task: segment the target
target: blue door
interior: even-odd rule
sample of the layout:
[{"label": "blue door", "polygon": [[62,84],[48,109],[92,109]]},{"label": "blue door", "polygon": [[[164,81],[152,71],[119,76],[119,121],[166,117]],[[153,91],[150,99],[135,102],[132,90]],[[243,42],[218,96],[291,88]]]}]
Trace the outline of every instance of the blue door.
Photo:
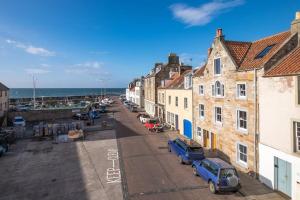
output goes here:
[{"label": "blue door", "polygon": [[275,187],[277,190],[282,192],[291,197],[291,182],[292,184],[291,177],[291,164],[288,162],[275,157]]},{"label": "blue door", "polygon": [[183,121],[184,125],[184,135],[189,138],[192,139],[192,123],[188,120],[184,119]]}]

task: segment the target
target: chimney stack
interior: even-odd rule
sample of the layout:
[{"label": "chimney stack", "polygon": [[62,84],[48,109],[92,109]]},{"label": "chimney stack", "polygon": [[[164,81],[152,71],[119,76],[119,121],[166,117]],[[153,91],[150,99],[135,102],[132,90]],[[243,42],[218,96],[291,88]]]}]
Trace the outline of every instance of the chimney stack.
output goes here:
[{"label": "chimney stack", "polygon": [[300,11],[297,11],[295,15],[295,19],[292,21],[291,26],[291,33],[293,34],[298,33],[298,39],[300,42]]},{"label": "chimney stack", "polygon": [[175,53],[171,53],[169,54],[168,63],[171,64],[178,64],[179,66],[179,58]]},{"label": "chimney stack", "polygon": [[216,37],[218,38],[223,36],[222,29],[220,28],[218,28],[216,32]]}]

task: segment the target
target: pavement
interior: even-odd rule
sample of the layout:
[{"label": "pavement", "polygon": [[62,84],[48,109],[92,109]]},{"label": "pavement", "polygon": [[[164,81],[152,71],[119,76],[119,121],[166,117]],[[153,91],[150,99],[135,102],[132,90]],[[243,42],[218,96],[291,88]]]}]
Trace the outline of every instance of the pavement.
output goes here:
[{"label": "pavement", "polygon": [[166,200],[170,199],[175,200],[205,200],[209,199],[216,200],[236,200],[241,199],[256,200],[284,200],[281,196],[245,174],[240,174],[242,181],[242,190],[237,193],[230,193],[210,194],[207,183],[202,178],[193,176],[191,165],[180,165],[176,156],[168,152],[167,141],[177,135],[171,132],[157,133],[149,132],[136,118],[137,113],[132,113],[118,102],[113,108],[115,120],[113,130],[99,130],[91,128],[84,141],[80,141],[54,144],[52,140],[39,140],[27,139],[18,141],[11,149],[9,153],[0,158],[0,200],[37,200],[41,199],[46,200],[92,200],[96,199],[103,200]]}]

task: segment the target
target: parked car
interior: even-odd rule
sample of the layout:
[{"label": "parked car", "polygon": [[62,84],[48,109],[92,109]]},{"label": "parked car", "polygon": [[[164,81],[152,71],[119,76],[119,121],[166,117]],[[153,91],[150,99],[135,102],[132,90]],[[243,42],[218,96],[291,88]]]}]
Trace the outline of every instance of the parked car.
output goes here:
[{"label": "parked car", "polygon": [[89,117],[88,113],[77,113],[73,115],[73,119],[78,120],[88,120],[89,118]]},{"label": "parked car", "polygon": [[130,111],[133,112],[137,112],[138,111],[138,107],[134,105],[130,106]]},{"label": "parked car", "polygon": [[16,116],[15,118],[14,116],[13,125],[16,126],[20,126],[25,127],[26,125],[26,123],[23,117],[21,116]]},{"label": "parked car", "polygon": [[151,119],[147,121],[144,126],[149,130],[152,131],[160,132],[163,131],[163,127],[160,123],[159,120],[155,119]]},{"label": "parked car", "polygon": [[141,114],[140,118],[139,118],[142,123],[146,123],[149,119],[150,121],[150,116],[147,114]]},{"label": "parked car", "polygon": [[240,179],[235,168],[233,166],[218,158],[207,158],[200,161],[195,161],[192,163],[193,171],[194,175],[198,175],[202,177],[204,180],[208,182],[210,191],[213,193],[215,193],[219,191],[229,191],[236,192],[241,188]]},{"label": "parked car", "polygon": [[205,158],[203,148],[200,146],[191,146],[182,140],[178,138],[174,139],[176,140],[169,140],[168,143],[168,148],[169,152],[171,152],[175,153],[178,157],[180,163],[182,164],[186,163],[187,164],[192,164],[193,161],[198,160],[202,160]]}]

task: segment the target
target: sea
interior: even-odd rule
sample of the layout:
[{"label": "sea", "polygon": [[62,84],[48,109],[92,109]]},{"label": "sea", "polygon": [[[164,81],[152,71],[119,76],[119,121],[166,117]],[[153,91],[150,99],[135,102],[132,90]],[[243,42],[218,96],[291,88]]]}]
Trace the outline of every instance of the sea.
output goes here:
[{"label": "sea", "polygon": [[[123,94],[125,94],[126,90],[125,88],[36,88],[36,97],[58,97],[77,96],[98,95],[104,94],[107,95],[117,96]],[[32,98],[33,96],[33,89],[31,88],[10,88],[10,98],[12,99],[27,98]]]}]

